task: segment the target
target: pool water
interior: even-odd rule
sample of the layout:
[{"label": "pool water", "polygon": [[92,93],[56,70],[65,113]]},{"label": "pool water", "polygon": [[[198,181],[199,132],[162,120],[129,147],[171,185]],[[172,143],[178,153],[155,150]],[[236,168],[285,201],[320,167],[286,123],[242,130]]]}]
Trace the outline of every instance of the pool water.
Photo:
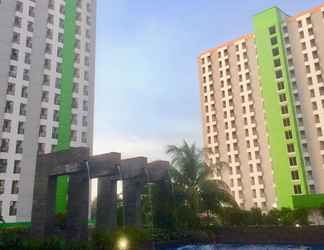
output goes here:
[{"label": "pool water", "polygon": [[314,247],[308,246],[304,246],[282,245],[199,245],[190,245],[186,246],[170,246],[158,249],[161,250],[324,250],[324,246],[312,246]]}]

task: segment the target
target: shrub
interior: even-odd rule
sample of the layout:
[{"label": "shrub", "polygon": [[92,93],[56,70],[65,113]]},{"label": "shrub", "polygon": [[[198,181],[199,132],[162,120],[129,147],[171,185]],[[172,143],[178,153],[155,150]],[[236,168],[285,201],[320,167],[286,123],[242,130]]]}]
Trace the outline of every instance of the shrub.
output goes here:
[{"label": "shrub", "polygon": [[293,210],[293,212],[294,222],[299,224],[302,225],[309,225],[309,221],[308,219],[309,215],[309,211],[306,209],[300,209],[302,208]]},{"label": "shrub", "polygon": [[112,249],[113,243],[111,235],[112,234],[106,231],[94,230],[93,234],[92,235],[92,245],[94,249],[103,250],[107,250]]},{"label": "shrub", "polygon": [[125,238],[127,239],[129,243],[129,248],[127,249],[133,250],[137,249],[147,241],[151,239],[150,238],[148,234],[147,234],[142,230],[131,227],[126,227],[128,228],[118,230],[113,233],[112,235],[113,249],[118,249],[117,245],[119,240],[123,238]]},{"label": "shrub", "polygon": [[265,225],[271,225],[271,226],[275,225],[279,225],[280,223],[280,211],[276,209],[273,209],[269,211],[264,217],[264,221]]},{"label": "shrub", "polygon": [[324,218],[324,202],[320,207],[320,212],[322,217]]}]

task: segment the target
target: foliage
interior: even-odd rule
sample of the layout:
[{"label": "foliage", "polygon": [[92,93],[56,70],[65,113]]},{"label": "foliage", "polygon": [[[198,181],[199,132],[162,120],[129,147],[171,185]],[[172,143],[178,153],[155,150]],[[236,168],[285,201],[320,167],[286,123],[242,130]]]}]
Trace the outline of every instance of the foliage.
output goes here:
[{"label": "foliage", "polygon": [[242,210],[238,208],[229,208],[231,207],[222,209],[221,214],[222,224],[225,226],[241,226],[247,223],[244,222],[245,218],[245,211]]},{"label": "foliage", "polygon": [[208,220],[212,219],[225,204],[236,207],[237,206],[234,199],[231,194],[229,189],[226,184],[220,181],[212,180],[211,176],[216,167],[207,165],[204,160],[203,157],[204,152],[196,148],[195,144],[190,145],[186,141],[180,146],[169,146],[167,152],[172,157],[172,167],[170,170],[170,175],[172,180],[173,194],[173,213],[176,223],[176,228],[187,229],[199,229],[201,226],[201,217],[207,214]]},{"label": "foliage", "polygon": [[262,213],[261,209],[254,208],[249,211],[238,209],[240,208],[225,208],[221,214],[222,220],[223,225],[228,226],[290,226],[295,226],[296,224],[303,225],[309,225],[308,216],[310,211],[306,209],[297,209],[293,210],[288,208],[282,208],[281,210],[275,209],[270,210],[268,213]]},{"label": "foliage", "polygon": [[139,247],[147,241],[149,240],[149,236],[142,230],[130,227],[128,227],[124,229],[119,229],[113,232],[105,231],[101,231],[95,230],[92,236],[92,245],[93,249],[104,250],[111,250],[118,249],[118,241],[123,238],[127,239],[129,243],[129,245],[128,249],[130,250],[134,249],[139,249]]},{"label": "foliage", "polygon": [[277,226],[280,225],[280,211],[277,209],[273,209],[269,211],[264,217],[264,224],[267,225]]},{"label": "foliage", "polygon": [[144,231],[129,227],[124,229],[119,229],[113,232],[109,232],[95,231],[93,232],[91,241],[87,242],[72,242],[54,238],[52,239],[42,241],[38,240],[32,240],[28,239],[26,230],[17,229],[13,230],[0,230],[0,250],[6,249],[7,250],[67,250],[118,250],[117,246],[118,240],[124,237],[128,239],[129,245],[129,250],[141,249],[139,247],[149,240],[148,233],[147,235]]},{"label": "foliage", "polygon": [[293,214],[294,222],[295,224],[304,225],[309,225],[309,221],[308,219],[309,215],[309,211],[308,209],[304,209],[301,208],[293,210]]},{"label": "foliage", "polygon": [[322,217],[324,218],[324,202],[320,207],[320,212]]},{"label": "foliage", "polygon": [[2,230],[0,234],[0,249],[21,250],[45,250],[43,249],[50,250],[90,250],[90,249],[87,243],[79,242],[65,242],[61,240],[57,239],[52,239],[43,241],[37,240],[31,240],[26,237],[26,231],[19,229],[12,230]]},{"label": "foliage", "polygon": [[286,225],[284,226],[294,225],[295,220],[294,215],[292,209],[288,208],[283,208],[279,211],[279,215],[280,225]]}]

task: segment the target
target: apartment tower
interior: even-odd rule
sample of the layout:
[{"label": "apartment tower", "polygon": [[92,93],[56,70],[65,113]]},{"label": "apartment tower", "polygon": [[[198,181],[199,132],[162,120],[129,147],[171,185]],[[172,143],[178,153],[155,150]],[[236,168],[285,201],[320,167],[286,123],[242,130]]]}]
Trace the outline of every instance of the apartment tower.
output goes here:
[{"label": "apartment tower", "polygon": [[[6,222],[19,222],[30,221],[33,196],[34,171],[37,155],[66,149],[70,147],[85,146],[92,147],[95,59],[96,0],[0,0],[0,156],[0,211]],[[61,177],[58,182],[57,193],[57,212],[65,210],[67,182],[66,177]]]},{"label": "apartment tower", "polygon": [[222,163],[223,169],[215,173],[215,178],[222,179],[227,183],[240,206],[246,208],[258,207],[265,210],[277,207],[315,207],[324,202],[324,160],[324,82],[323,78],[324,68],[324,4],[294,16],[289,16],[276,7],[265,10],[253,17],[254,32],[209,50],[201,54],[198,59],[200,77],[201,107],[203,118],[203,131],[204,145],[209,151],[209,160],[213,163]]}]

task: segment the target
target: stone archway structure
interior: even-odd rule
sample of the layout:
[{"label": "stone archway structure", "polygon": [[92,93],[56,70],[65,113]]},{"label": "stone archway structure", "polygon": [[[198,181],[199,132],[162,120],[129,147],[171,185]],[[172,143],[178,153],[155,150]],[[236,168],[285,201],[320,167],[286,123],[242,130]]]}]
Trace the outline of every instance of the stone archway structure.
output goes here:
[{"label": "stone archway structure", "polygon": [[96,223],[96,227],[103,230],[113,230],[117,224],[117,180],[123,180],[123,186],[124,220],[125,225],[141,227],[141,194],[146,183],[156,183],[164,188],[170,184],[168,172],[169,166],[169,162],[165,161],[156,161],[148,163],[146,157],[140,157],[121,160],[121,153],[110,153],[91,157],[88,148],[73,148],[69,150],[39,156],[37,162],[34,187],[32,217],[32,224],[31,233],[39,238],[45,238],[52,235],[55,221],[56,189],[57,177],[62,176],[69,176],[69,184],[66,227],[66,238],[70,240],[86,240],[88,236],[89,194],[89,181],[93,178],[98,178],[98,190]]}]

